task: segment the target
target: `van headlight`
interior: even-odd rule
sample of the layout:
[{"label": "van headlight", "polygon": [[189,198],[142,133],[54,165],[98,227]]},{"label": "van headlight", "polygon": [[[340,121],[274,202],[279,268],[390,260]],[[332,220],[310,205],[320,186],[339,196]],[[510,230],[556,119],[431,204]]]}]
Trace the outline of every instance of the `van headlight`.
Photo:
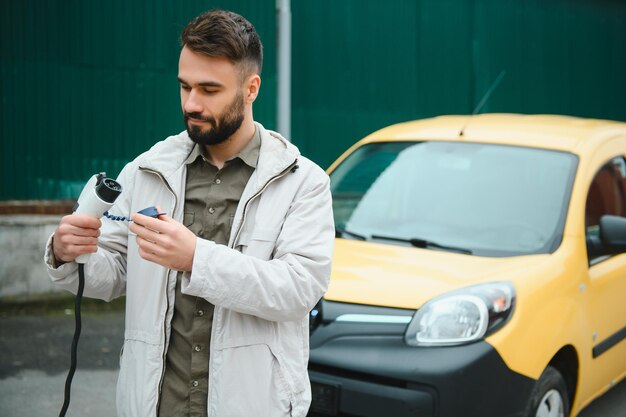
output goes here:
[{"label": "van headlight", "polygon": [[416,312],[405,333],[405,340],[407,344],[414,346],[447,346],[464,344],[482,339],[485,335],[498,329],[505,324],[512,314],[515,298],[515,291],[513,285],[507,282],[495,282],[467,287],[438,297],[428,302]]}]

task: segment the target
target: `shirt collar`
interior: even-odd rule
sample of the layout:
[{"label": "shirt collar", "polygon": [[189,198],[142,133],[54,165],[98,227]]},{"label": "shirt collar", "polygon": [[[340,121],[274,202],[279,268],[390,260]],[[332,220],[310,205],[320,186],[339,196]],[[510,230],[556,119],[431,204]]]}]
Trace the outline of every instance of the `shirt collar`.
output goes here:
[{"label": "shirt collar", "polygon": [[[260,152],[261,140],[260,130],[257,127],[252,138],[241,151],[232,157],[229,161],[239,158],[246,164],[252,168],[256,168]],[[193,147],[185,162],[187,165],[192,163],[200,157],[206,160],[202,154],[200,145],[196,143]]]},{"label": "shirt collar", "polygon": [[256,168],[259,156],[261,143],[261,137],[259,129],[255,127],[255,132],[252,138],[248,143],[233,159],[237,157],[243,160],[244,163],[253,168]]}]

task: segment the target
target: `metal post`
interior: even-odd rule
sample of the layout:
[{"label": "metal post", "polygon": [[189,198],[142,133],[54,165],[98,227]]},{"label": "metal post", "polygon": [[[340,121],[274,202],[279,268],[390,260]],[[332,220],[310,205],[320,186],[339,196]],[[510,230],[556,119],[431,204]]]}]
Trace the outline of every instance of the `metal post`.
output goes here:
[{"label": "metal post", "polygon": [[278,48],[278,75],[277,120],[277,129],[286,139],[291,140],[291,6],[291,0],[276,0],[277,16]]}]

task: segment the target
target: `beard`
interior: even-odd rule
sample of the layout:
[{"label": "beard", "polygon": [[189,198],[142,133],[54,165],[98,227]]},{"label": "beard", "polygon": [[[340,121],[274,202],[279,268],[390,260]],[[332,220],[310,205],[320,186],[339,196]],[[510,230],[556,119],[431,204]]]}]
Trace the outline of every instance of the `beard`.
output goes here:
[{"label": "beard", "polygon": [[[189,138],[194,142],[203,145],[216,145],[224,142],[228,139],[239,129],[243,122],[244,118],[244,103],[242,91],[239,91],[232,102],[229,104],[222,114],[215,118],[211,116],[204,116],[200,113],[183,113],[184,119]],[[203,126],[190,124],[189,120],[190,118],[203,121],[209,123],[211,127],[203,131]]]}]

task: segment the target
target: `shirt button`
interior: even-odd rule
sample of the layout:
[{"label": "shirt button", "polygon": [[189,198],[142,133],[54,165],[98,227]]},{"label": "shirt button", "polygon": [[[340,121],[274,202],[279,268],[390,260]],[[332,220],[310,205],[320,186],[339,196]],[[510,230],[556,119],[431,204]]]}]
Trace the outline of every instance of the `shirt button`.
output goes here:
[{"label": "shirt button", "polygon": [[197,387],[199,384],[200,383],[196,380],[194,380],[193,382],[192,380],[192,385],[193,387]]},{"label": "shirt button", "polygon": [[195,351],[197,352],[201,351],[201,347],[200,345],[196,345],[194,348]]},{"label": "shirt button", "polygon": [[208,211],[209,211],[209,213],[213,214],[215,211],[216,210],[212,207],[210,207]]},{"label": "shirt button", "polygon": [[221,179],[217,178],[216,180],[215,178],[215,184],[219,185],[221,183]]},{"label": "shirt button", "polygon": [[198,310],[197,313],[198,316],[202,317],[204,315],[204,311],[202,310]]}]

